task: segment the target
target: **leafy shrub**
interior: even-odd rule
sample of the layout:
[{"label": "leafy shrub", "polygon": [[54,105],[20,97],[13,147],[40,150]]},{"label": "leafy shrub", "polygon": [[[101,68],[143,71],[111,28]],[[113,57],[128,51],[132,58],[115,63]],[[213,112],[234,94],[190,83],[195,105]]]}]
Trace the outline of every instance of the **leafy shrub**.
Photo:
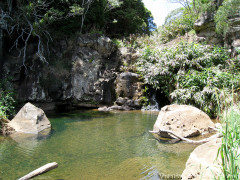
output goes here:
[{"label": "leafy shrub", "polygon": [[[235,75],[230,72],[225,72],[221,70],[217,67],[212,67],[202,70],[204,71],[190,71],[179,81],[180,87],[171,93],[171,97],[176,100],[177,103],[184,104],[192,104],[198,107],[203,110],[211,116],[216,116],[218,111],[218,104],[220,107],[220,109],[224,109],[225,107],[230,105],[233,100],[232,97],[232,89],[237,90],[239,85],[238,83],[240,79],[240,75]],[[233,93],[234,97],[238,95]]]},{"label": "leafy shrub", "polygon": [[157,29],[160,35],[160,39],[162,43],[166,43],[176,38],[177,37],[185,35],[188,32],[192,30],[193,30],[194,23],[197,19],[198,18],[198,14],[194,13],[193,9],[192,8],[194,7],[189,6],[189,8],[179,8],[169,13],[165,20],[165,24]]},{"label": "leafy shrub", "polygon": [[185,104],[191,104],[196,106],[203,110],[212,116],[216,116],[217,99],[222,102],[224,96],[229,97],[233,89],[237,94],[240,78],[239,72],[233,71],[233,68],[237,63],[233,60],[229,60],[229,54],[224,48],[216,46],[205,45],[194,43],[186,43],[182,42],[177,45],[161,49],[162,50],[156,49],[146,48],[136,64],[139,74],[143,77],[146,84],[149,84],[156,89],[160,89],[173,102]]},{"label": "leafy shrub", "polygon": [[13,97],[14,97],[14,94],[12,90],[7,89],[4,83],[0,83],[0,120],[2,119],[6,119],[14,115],[15,113],[15,101]]},{"label": "leafy shrub", "polygon": [[173,22],[175,23],[165,25],[159,28],[158,30],[161,35],[161,39],[160,39],[162,43],[166,43],[176,38],[177,37],[185,35],[188,31],[192,30],[192,26],[187,24],[181,23],[181,22],[176,20],[176,22]]}]

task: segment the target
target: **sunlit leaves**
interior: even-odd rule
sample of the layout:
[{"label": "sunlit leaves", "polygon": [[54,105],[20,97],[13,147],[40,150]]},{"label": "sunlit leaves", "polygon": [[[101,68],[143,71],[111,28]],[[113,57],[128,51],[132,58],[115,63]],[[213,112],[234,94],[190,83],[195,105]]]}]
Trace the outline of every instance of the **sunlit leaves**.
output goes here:
[{"label": "sunlit leaves", "polygon": [[[12,90],[10,89],[6,89],[6,88],[3,82],[0,82],[0,120],[3,119],[9,118],[8,117],[13,115],[15,112],[15,101],[13,97],[14,95]],[[0,123],[1,125],[1,121]]]},{"label": "sunlit leaves", "polygon": [[216,46],[204,45],[193,43],[180,43],[177,45],[161,49],[154,49],[146,48],[141,57],[136,64],[138,72],[141,74],[146,84],[150,85],[156,89],[160,89],[168,97],[172,98],[175,102],[183,104],[191,104],[200,108],[212,116],[216,115],[217,101],[217,95],[221,100],[225,98],[221,95],[223,91],[230,99],[229,93],[231,94],[233,88],[235,94],[239,90],[240,72],[235,71],[233,67],[237,67],[238,63],[235,59],[230,60],[229,53],[224,48]]},{"label": "sunlit leaves", "polygon": [[79,15],[83,14],[84,8],[83,9],[80,5],[76,4],[72,4],[74,5],[70,6],[70,12],[74,15]]}]

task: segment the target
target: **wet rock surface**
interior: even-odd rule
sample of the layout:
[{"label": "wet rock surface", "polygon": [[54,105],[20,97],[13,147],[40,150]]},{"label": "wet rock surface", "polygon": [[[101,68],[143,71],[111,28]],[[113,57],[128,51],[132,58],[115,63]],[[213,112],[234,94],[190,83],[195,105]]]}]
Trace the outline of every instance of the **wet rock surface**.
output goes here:
[{"label": "wet rock surface", "polygon": [[[132,48],[122,48],[118,49],[116,45],[107,37],[97,34],[87,34],[83,35],[77,35],[74,37],[60,39],[49,48],[51,56],[47,58],[48,62],[44,64],[36,55],[36,44],[28,44],[25,66],[22,65],[22,60],[17,51],[6,55],[6,60],[4,61],[2,73],[3,77],[13,77],[11,83],[16,91],[17,100],[22,103],[31,102],[48,111],[56,109],[68,109],[80,107],[95,108],[105,106],[112,106],[116,101],[114,109],[140,109],[140,98],[142,95],[142,88],[143,84],[139,79],[139,75],[131,72],[121,72],[121,64],[127,64],[129,68],[136,60],[140,54]],[[122,97],[125,102],[121,102]],[[122,106],[122,108],[117,108],[117,106]]]}]

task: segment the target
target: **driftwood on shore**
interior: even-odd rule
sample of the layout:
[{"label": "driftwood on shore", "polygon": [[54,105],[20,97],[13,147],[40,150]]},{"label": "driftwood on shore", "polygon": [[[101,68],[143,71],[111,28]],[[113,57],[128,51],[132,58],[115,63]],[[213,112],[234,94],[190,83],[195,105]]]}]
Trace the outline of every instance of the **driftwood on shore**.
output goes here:
[{"label": "driftwood on shore", "polygon": [[193,140],[186,138],[180,136],[176,134],[171,131],[165,130],[161,130],[157,131],[148,131],[151,132],[149,133],[160,134],[160,132],[166,133],[173,136],[177,139],[184,141],[188,142],[186,143],[196,144],[200,144],[208,142],[213,139],[216,138],[222,137],[222,133],[218,133],[207,138],[200,140]]},{"label": "driftwood on shore", "polygon": [[58,167],[58,164],[55,162],[51,163],[49,163],[35,170],[24,176],[17,180],[27,180],[32,178],[38,175],[42,174]]}]

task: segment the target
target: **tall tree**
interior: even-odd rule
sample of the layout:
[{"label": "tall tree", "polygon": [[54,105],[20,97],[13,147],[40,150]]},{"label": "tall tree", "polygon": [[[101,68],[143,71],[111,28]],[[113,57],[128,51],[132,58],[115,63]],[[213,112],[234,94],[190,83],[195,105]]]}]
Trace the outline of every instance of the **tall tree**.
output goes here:
[{"label": "tall tree", "polygon": [[107,33],[112,35],[112,36],[116,35],[121,36],[137,33],[144,33],[149,34],[151,30],[156,28],[156,26],[153,22],[153,17],[151,13],[144,5],[142,1],[143,0],[124,0],[121,6],[119,7],[114,9],[109,15],[109,21],[106,25],[106,29]]}]

